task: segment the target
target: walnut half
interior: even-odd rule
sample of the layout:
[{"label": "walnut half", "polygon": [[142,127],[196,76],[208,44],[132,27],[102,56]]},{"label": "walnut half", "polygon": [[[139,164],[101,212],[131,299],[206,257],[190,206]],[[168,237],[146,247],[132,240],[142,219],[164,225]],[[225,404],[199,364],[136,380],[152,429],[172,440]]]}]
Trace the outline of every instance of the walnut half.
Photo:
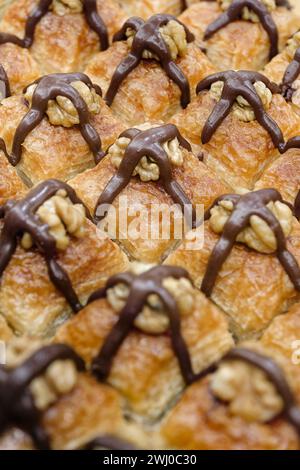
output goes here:
[{"label": "walnut half", "polygon": [[51,7],[52,11],[56,14],[60,16],[63,16],[67,14],[74,13],[82,13],[83,9],[83,5],[81,0],[53,0]]},{"label": "walnut half", "polygon": [[[260,21],[260,20],[256,13],[247,7],[244,7],[242,13],[242,19],[245,20],[251,21],[255,23],[261,22]],[[275,0],[261,0],[261,4],[262,2],[267,8],[270,13],[276,9],[276,4]],[[222,10],[227,10],[233,1],[234,0],[217,0]]]},{"label": "walnut half", "polygon": [[[133,176],[139,175],[141,181],[145,182],[158,180],[160,176],[158,165],[149,157],[145,155],[141,159],[134,171]],[[119,167],[124,156],[127,148],[130,142],[130,139],[125,137],[119,137],[116,141],[108,150],[108,155],[110,155],[113,165],[117,168]],[[175,166],[183,166],[183,153],[177,138],[176,138],[163,144],[163,148],[168,156],[171,163]],[[140,130],[143,131],[159,126],[161,124],[154,124],[146,123],[135,127]]]},{"label": "walnut half", "polygon": [[[50,122],[52,125],[63,126],[68,128],[80,123],[77,111],[72,102],[72,101],[65,97],[61,96],[57,96],[56,100],[49,100],[46,112]],[[89,88],[83,81],[75,81],[70,84],[79,94],[82,97],[86,104],[90,113],[95,115],[99,114],[101,105],[101,98],[96,92],[94,88]],[[31,104],[34,91],[37,85],[33,84],[27,88],[24,96],[27,101]]]}]

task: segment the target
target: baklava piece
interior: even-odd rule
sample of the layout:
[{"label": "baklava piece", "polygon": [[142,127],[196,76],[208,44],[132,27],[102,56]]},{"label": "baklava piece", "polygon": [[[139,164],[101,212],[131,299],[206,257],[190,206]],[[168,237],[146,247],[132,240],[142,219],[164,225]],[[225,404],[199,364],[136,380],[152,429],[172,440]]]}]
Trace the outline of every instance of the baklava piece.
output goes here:
[{"label": "baklava piece", "polygon": [[184,110],[175,115],[171,120],[179,129],[183,136],[190,142],[195,153],[204,151],[204,162],[237,192],[244,188],[251,189],[267,165],[285,151],[285,142],[300,133],[300,121],[298,116],[280,94],[279,87],[259,72],[243,71],[228,71],[217,73],[207,77],[197,85],[197,98]]},{"label": "baklava piece", "polygon": [[187,268],[196,286],[229,315],[232,329],[236,337],[243,338],[255,337],[263,331],[275,316],[285,311],[291,303],[299,298],[300,280],[300,224],[293,215],[292,209],[275,189],[263,189],[242,195],[228,194],[217,199],[205,216],[203,248],[199,249],[190,249],[186,240],[165,260],[166,264],[180,266]]},{"label": "baklava piece", "polygon": [[[6,89],[6,96],[4,95],[2,86],[1,84],[0,99],[2,99],[8,96],[16,94],[21,94],[25,86],[38,78],[41,74],[39,67],[28,50],[22,48],[14,44],[1,44],[1,32],[0,35],[0,63],[4,70],[8,78],[9,84],[9,94]],[[2,81],[2,72],[0,78]]]},{"label": "baklava piece", "polygon": [[132,259],[148,262],[160,262],[174,245],[183,238],[184,233],[203,217],[203,208],[208,208],[215,198],[223,193],[226,187],[191,151],[190,145],[180,134],[174,125],[147,124],[126,130],[109,149],[105,158],[94,168],[78,175],[69,182],[95,216],[96,220],[112,239],[118,241]]},{"label": "baklava piece", "polygon": [[289,37],[299,28],[299,16],[289,6],[288,0],[218,0],[214,1],[201,1],[187,9],[179,18],[195,35],[197,42],[206,49],[207,56],[219,70],[238,69],[258,70],[265,66],[284,46]]},{"label": "baklava piece", "polygon": [[55,341],[64,342],[74,348],[84,359],[93,374],[101,381],[106,380],[119,391],[126,400],[128,407],[127,413],[146,422],[151,422],[162,415],[186,385],[194,381],[200,372],[217,360],[232,347],[233,341],[229,332],[226,318],[216,306],[201,293],[193,288],[187,272],[181,268],[165,266],[151,266],[137,263],[133,263],[129,271],[109,279],[105,288],[96,292],[90,297],[88,305],[75,317],[58,329]]},{"label": "baklava piece", "polygon": [[0,138],[0,204],[4,204],[8,199],[13,198],[20,198],[24,194],[27,189],[21,179],[18,175],[16,171],[8,161],[5,154],[1,148],[5,150],[5,144]]},{"label": "baklava piece", "polygon": [[0,23],[0,44],[13,44],[23,48],[28,49],[39,65],[43,74],[59,72],[70,72],[82,70],[92,55],[100,50],[104,50],[108,47],[110,38],[120,27],[126,18],[122,9],[117,6],[116,2],[109,0],[19,0],[14,2],[9,6]]},{"label": "baklava piece", "polygon": [[[162,425],[161,434],[167,447],[184,449],[261,450],[299,450],[300,416],[299,401],[293,387],[293,382],[272,352],[258,342],[240,346],[230,351],[216,366],[215,372],[192,385],[186,391],[178,403],[167,417]],[[299,378],[299,366],[294,368],[294,372]]]},{"label": "baklava piece", "polygon": [[113,115],[102,99],[99,86],[93,84],[85,74],[79,73],[71,74],[51,74],[40,78],[25,89],[22,97],[15,96],[3,100],[0,109],[1,136],[5,141],[7,149],[7,157],[10,163],[17,168],[26,183],[30,185],[49,178],[69,179],[78,173],[94,165],[103,157],[105,151],[115,140],[124,127]]},{"label": "baklava piece", "polygon": [[113,445],[116,440],[121,448],[127,449],[133,434],[137,443],[141,440],[141,433],[127,425],[122,416],[122,401],[118,393],[108,386],[100,384],[84,372],[84,362],[70,347],[61,344],[51,345],[43,345],[34,338],[19,338],[10,342],[7,349],[7,365],[0,370],[1,390],[1,408],[0,449],[5,450],[35,449],[44,450],[57,449],[64,450],[88,447],[90,448]]},{"label": "baklava piece", "polygon": [[89,219],[89,213],[72,188],[65,183],[55,180],[46,180],[26,194],[25,198],[18,200],[9,200],[0,207],[0,213],[2,226],[0,238],[0,272],[1,276],[0,299],[0,312],[14,331],[20,334],[36,334],[40,335],[53,334],[55,326],[65,320],[72,312],[77,313],[93,290],[104,285],[108,277],[127,268],[126,257],[117,246],[98,230]]},{"label": "baklava piece", "polygon": [[108,105],[112,107],[113,112],[130,126],[143,123],[149,120],[166,120],[182,107],[185,108],[194,94],[197,82],[214,71],[213,67],[194,41],[194,37],[187,28],[172,15],[158,14],[146,20],[136,17],[132,17],[125,22],[122,28],[114,37],[114,44],[106,51],[100,53],[93,57],[86,68],[86,72],[95,83],[99,84],[105,93],[105,99]]}]

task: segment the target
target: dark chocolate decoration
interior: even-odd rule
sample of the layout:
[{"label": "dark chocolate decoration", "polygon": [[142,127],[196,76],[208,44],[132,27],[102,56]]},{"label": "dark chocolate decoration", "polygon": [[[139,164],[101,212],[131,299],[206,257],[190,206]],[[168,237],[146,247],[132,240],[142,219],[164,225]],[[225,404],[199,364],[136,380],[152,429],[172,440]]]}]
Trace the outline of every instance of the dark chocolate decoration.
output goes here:
[{"label": "dark chocolate decoration", "polygon": [[279,192],[274,189],[263,189],[247,193],[244,195],[230,194],[224,195],[216,199],[212,206],[205,214],[205,220],[209,219],[211,209],[221,201],[229,201],[233,203],[234,209],[224,226],[222,235],[216,244],[209,258],[205,274],[202,282],[201,289],[208,297],[210,297],[219,272],[230,253],[236,241],[238,234],[249,225],[249,220],[252,215],[256,215],[266,222],[273,232],[277,242],[277,247],[276,254],[279,260],[297,291],[300,291],[300,269],[296,259],[290,251],[288,251],[285,236],[279,222],[272,212],[268,209],[267,204],[272,201],[279,201],[284,202]]},{"label": "dark chocolate decoration", "polygon": [[286,379],[283,371],[275,361],[269,357],[249,349],[243,348],[235,348],[228,352],[222,360],[242,360],[258,368],[263,371],[271,382],[272,382],[283,401],[284,407],[281,415],[291,423],[294,427],[300,435],[300,410],[297,405],[295,397]]},{"label": "dark chocolate decoration", "polygon": [[259,0],[233,0],[228,9],[224,12],[213,22],[206,29],[204,36],[204,40],[211,38],[215,33],[232,22],[240,18],[243,9],[247,7],[258,16],[262,25],[269,37],[270,43],[270,51],[269,56],[270,60],[276,55],[278,54],[278,30],[270,12],[268,10],[266,6]]},{"label": "dark chocolate decoration", "polygon": [[176,126],[172,124],[167,124],[144,131],[133,128],[122,133],[119,137],[125,137],[131,139],[131,141],[126,149],[124,156],[116,174],[110,180],[97,201],[95,212],[95,221],[100,222],[106,215],[97,216],[100,206],[112,203],[117,196],[129,183],[135,168],[141,159],[145,155],[150,158],[158,165],[160,173],[160,179],[166,192],[171,196],[175,203],[179,204],[188,214],[188,220],[192,222],[192,227],[196,222],[196,216],[191,202],[179,184],[173,179],[172,174],[171,164],[167,155],[162,146],[164,143],[177,138],[181,146],[191,152],[191,146],[181,135]]},{"label": "dark chocolate decoration", "polygon": [[68,346],[60,344],[56,344],[43,347],[35,352],[19,366],[11,370],[4,366],[0,366],[0,433],[3,433],[9,426],[16,426],[30,435],[38,449],[45,450],[50,450],[50,445],[49,438],[41,425],[41,412],[36,408],[33,397],[29,388],[30,383],[39,376],[43,374],[52,363],[57,360],[72,360],[78,371],[84,371],[85,368],[83,360]]},{"label": "dark chocolate decoration", "polygon": [[168,47],[159,31],[160,28],[172,20],[176,21],[184,27],[188,44],[194,40],[194,35],[188,30],[186,26],[173,16],[165,14],[158,14],[153,16],[145,22],[142,18],[137,17],[133,17],[127,20],[120,31],[114,35],[113,41],[122,41],[127,39],[126,32],[128,28],[133,29],[136,33],[134,37],[130,53],[120,62],[113,76],[105,98],[107,104],[111,106],[121,84],[128,75],[138,66],[142,59],[143,52],[147,50],[155,54],[159,59],[162,66],[168,77],[176,83],[181,91],[181,104],[184,109],[190,103],[190,87],[187,79],[181,70],[171,58],[171,54]]},{"label": "dark chocolate decoration", "polygon": [[43,76],[31,84],[38,84],[33,94],[31,108],[23,118],[17,128],[14,136],[11,155],[7,156],[9,161],[15,167],[20,161],[22,153],[22,145],[27,136],[44,118],[49,100],[54,100],[59,96],[63,96],[71,100],[78,113],[80,122],[78,126],[82,135],[94,156],[95,163],[99,162],[105,154],[101,149],[101,140],[99,135],[95,128],[90,124],[90,114],[87,106],[84,100],[76,89],[71,86],[71,83],[75,81],[82,81],[91,89],[93,88],[100,97],[102,94],[100,87],[92,83],[88,76],[82,73],[57,73]]},{"label": "dark chocolate decoration", "polygon": [[[73,204],[81,203],[85,208],[83,203],[76,195],[75,191],[67,184],[57,180],[51,179],[43,182],[32,189],[22,200],[18,201],[9,200],[2,206],[0,206],[0,219],[3,219],[3,225],[0,236],[0,277],[9,263],[17,247],[18,238],[26,232],[30,234],[39,251],[44,257],[47,265],[49,276],[52,282],[65,298],[70,305],[74,312],[78,312],[82,307],[73,287],[68,275],[56,260],[57,254],[56,243],[49,231],[49,227],[41,221],[35,213],[42,204],[50,198],[55,195],[58,190],[64,189]],[[87,218],[92,219],[88,211],[85,207]]]},{"label": "dark chocolate decoration", "polygon": [[112,435],[111,435],[106,434],[101,436],[97,437],[88,443],[83,447],[83,450],[95,450],[101,448],[99,449],[112,450],[138,450],[136,447],[129,443],[125,441],[124,440]]},{"label": "dark chocolate decoration", "polygon": [[258,72],[246,71],[228,71],[216,73],[209,76],[200,82],[197,86],[196,92],[199,93],[210,88],[213,83],[221,81],[225,84],[222,93],[221,98],[214,108],[207,120],[203,128],[201,138],[203,144],[208,143],[216,130],[228,115],[236,99],[240,95],[245,99],[253,109],[256,118],[259,123],[269,134],[275,147],[278,148],[284,143],[283,135],[278,125],[268,114],[264,109],[263,104],[254,87],[255,82],[260,81],[264,83],[273,94],[280,92],[279,87],[262,74]]},{"label": "dark chocolate decoration", "polygon": [[293,96],[294,90],[292,86],[295,80],[299,77],[300,73],[300,46],[296,51],[294,55],[293,59],[286,69],[281,85],[281,90],[284,97],[285,97],[287,101],[291,101]]},{"label": "dark chocolate decoration", "polygon": [[294,214],[297,219],[300,220],[300,190],[299,190],[295,199],[294,206]]},{"label": "dark chocolate decoration", "polygon": [[182,337],[180,323],[180,314],[175,300],[172,296],[162,285],[163,280],[168,277],[172,277],[178,279],[183,277],[189,279],[189,275],[185,269],[179,267],[165,266],[157,266],[138,276],[136,276],[131,273],[121,273],[110,278],[104,288],[97,291],[91,296],[88,302],[92,302],[98,299],[105,298],[107,290],[120,283],[126,284],[129,288],[129,293],[126,304],[119,314],[119,318],[105,340],[97,357],[95,357],[92,363],[92,373],[100,380],[106,379],[110,372],[114,358],[123,342],[133,328],[134,321],[145,305],[149,295],[156,294],[164,304],[165,309],[170,321],[170,334],[173,348],[178,360],[180,369],[185,382],[189,384],[197,378],[192,369],[191,359],[184,338]]},{"label": "dark chocolate decoration", "polygon": [[[27,19],[25,27],[25,33],[23,39],[19,38],[20,37],[7,33],[0,33],[0,44],[8,43],[12,43],[24,48],[29,48],[32,46],[37,25],[48,12],[54,0],[40,0],[38,5],[32,10]],[[97,4],[96,0],[82,0],[83,4],[83,13],[89,26],[98,35],[100,42],[100,49],[103,50],[107,49],[109,45],[107,29],[102,19],[99,15],[97,9]]]},{"label": "dark chocolate decoration", "polygon": [[3,99],[8,97],[11,96],[10,86],[9,82],[8,77],[2,65],[0,65],[0,99]]}]

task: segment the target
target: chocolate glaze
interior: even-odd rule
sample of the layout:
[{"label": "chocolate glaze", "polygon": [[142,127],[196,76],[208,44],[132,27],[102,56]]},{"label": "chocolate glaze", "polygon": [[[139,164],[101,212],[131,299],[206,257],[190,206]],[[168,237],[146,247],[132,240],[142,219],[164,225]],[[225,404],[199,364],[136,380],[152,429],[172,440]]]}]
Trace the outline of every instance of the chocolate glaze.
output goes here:
[{"label": "chocolate glaze", "polygon": [[249,225],[249,220],[252,215],[256,215],[265,221],[273,232],[277,242],[277,249],[276,253],[279,260],[288,275],[296,290],[300,292],[300,269],[296,259],[293,255],[287,248],[285,236],[279,222],[272,212],[266,207],[269,202],[274,201],[279,201],[284,202],[279,192],[274,189],[264,189],[241,195],[231,194],[224,195],[216,199],[212,206],[205,214],[205,220],[209,219],[211,209],[221,201],[230,201],[234,204],[234,209],[224,226],[222,235],[216,244],[209,258],[205,274],[202,282],[201,289],[208,297],[210,297],[219,272],[230,253],[236,241],[238,234]]},{"label": "chocolate glaze", "polygon": [[10,86],[9,82],[8,77],[2,65],[0,65],[0,99],[3,99],[8,97],[11,96]]},{"label": "chocolate glaze", "polygon": [[258,16],[262,25],[269,37],[270,43],[270,51],[269,56],[270,60],[276,55],[278,54],[278,30],[270,12],[268,10],[266,6],[259,0],[233,0],[228,9],[224,12],[213,22],[206,29],[204,36],[204,40],[211,38],[215,33],[230,23],[240,18],[243,8],[247,7]]},{"label": "chocolate glaze", "polygon": [[14,136],[11,155],[7,156],[9,161],[15,167],[20,161],[22,153],[22,145],[27,136],[42,120],[45,115],[49,100],[54,100],[59,96],[63,96],[71,100],[78,113],[80,122],[79,127],[82,135],[94,156],[95,163],[98,163],[105,154],[101,149],[101,140],[99,135],[95,128],[90,123],[90,115],[86,103],[76,89],[71,86],[71,83],[75,81],[83,81],[90,89],[93,88],[100,97],[102,94],[100,87],[92,83],[88,76],[82,73],[58,73],[44,76],[32,83],[37,85],[33,94],[31,108],[23,118],[17,128]]},{"label": "chocolate glaze", "polygon": [[175,203],[178,203],[186,212],[189,211],[188,220],[193,220],[193,227],[196,222],[196,216],[191,202],[179,184],[173,179],[171,165],[168,156],[161,145],[171,140],[177,138],[181,146],[191,152],[191,146],[181,135],[176,126],[171,124],[167,124],[144,131],[132,128],[122,133],[119,137],[125,137],[131,139],[131,141],[126,149],[123,159],[117,172],[110,180],[97,201],[95,212],[95,221],[100,222],[107,214],[99,216],[97,214],[101,205],[107,204],[111,204],[117,196],[129,183],[135,168],[143,156],[148,156],[158,165],[160,172],[160,179],[166,192],[171,196]]},{"label": "chocolate glaze", "polygon": [[299,190],[297,195],[295,199],[294,206],[294,214],[297,219],[300,220],[300,190]]},{"label": "chocolate glaze", "polygon": [[[47,180],[35,187],[20,201],[14,201],[10,200],[0,207],[0,216],[3,220],[3,225],[0,236],[0,277],[9,263],[17,247],[18,240],[19,236],[26,232],[30,234],[38,249],[44,257],[48,268],[49,277],[55,286],[67,300],[74,312],[78,312],[82,307],[73,287],[68,275],[56,260],[57,255],[56,242],[49,232],[49,227],[41,221],[35,213],[40,206],[47,200],[56,194],[58,190],[62,189],[66,190],[69,198],[75,204],[79,203],[84,205],[81,200],[77,197],[75,191],[65,183],[54,179]],[[88,211],[85,207],[87,217],[91,219]]]},{"label": "chocolate glaze", "polygon": [[246,348],[235,348],[225,355],[225,357],[221,360],[242,360],[258,368],[264,372],[268,378],[274,385],[283,402],[284,406],[282,414],[295,428],[300,435],[300,410],[297,404],[293,393],[286,379],[283,371],[273,359]]},{"label": "chocolate glaze", "polygon": [[250,105],[253,109],[256,118],[259,123],[269,134],[275,147],[278,148],[284,143],[283,135],[278,125],[264,110],[263,104],[254,87],[254,83],[258,81],[262,82],[269,88],[272,93],[279,93],[279,87],[262,74],[258,72],[246,71],[230,71],[220,72],[210,75],[200,82],[197,86],[196,92],[199,93],[210,88],[213,83],[220,81],[224,82],[224,87],[222,93],[221,98],[214,108],[207,120],[203,128],[201,138],[203,144],[208,143],[216,130],[228,115],[236,99],[240,94]]},{"label": "chocolate glaze", "polygon": [[300,46],[296,51],[294,55],[293,59],[286,69],[281,85],[281,90],[283,95],[286,99],[287,101],[291,101],[294,91],[292,87],[293,84],[295,80],[299,77],[300,73]]},{"label": "chocolate glaze", "polygon": [[121,62],[115,71],[113,76],[105,98],[107,104],[111,106],[120,86],[126,77],[138,66],[142,59],[142,55],[145,50],[151,51],[158,57],[162,66],[168,77],[176,83],[181,91],[181,104],[184,109],[190,103],[190,87],[187,79],[181,70],[172,59],[169,49],[158,30],[172,20],[176,21],[184,27],[186,35],[187,42],[191,43],[194,39],[194,35],[189,31],[185,25],[178,20],[174,16],[165,14],[158,14],[153,16],[145,22],[144,20],[138,17],[133,17],[127,20],[120,31],[114,35],[113,41],[122,41],[127,39],[126,32],[128,28],[132,29],[136,32],[130,52]]},{"label": "chocolate glaze", "polygon": [[49,438],[41,425],[41,412],[36,408],[33,397],[30,391],[29,386],[33,380],[42,375],[53,362],[57,360],[72,360],[78,371],[83,371],[85,368],[83,360],[68,346],[59,344],[42,347],[32,355],[19,366],[12,370],[7,369],[3,366],[0,367],[0,433],[2,433],[9,427],[13,425],[18,427],[30,435],[38,449],[50,450],[50,445]]},{"label": "chocolate glaze", "polygon": [[[0,44],[9,43],[13,43],[24,48],[28,48],[32,46],[37,25],[48,12],[53,1],[54,0],[40,0],[39,4],[35,7],[28,17],[25,26],[25,33],[23,39],[20,38],[12,34],[6,33],[0,33]],[[107,49],[109,45],[108,40],[108,34],[107,29],[102,19],[97,12],[97,4],[96,0],[82,0],[83,4],[83,12],[87,22],[91,29],[98,35],[100,42],[101,50]]]},{"label": "chocolate glaze", "polygon": [[129,288],[129,293],[126,304],[119,314],[119,318],[105,340],[97,357],[95,357],[92,363],[92,370],[94,375],[100,380],[106,379],[110,372],[114,358],[123,342],[133,328],[134,320],[143,309],[147,301],[148,296],[152,294],[156,294],[164,304],[165,309],[170,321],[170,334],[173,348],[178,360],[180,369],[185,382],[188,384],[194,381],[196,376],[192,369],[191,359],[184,338],[182,337],[180,323],[180,314],[176,302],[172,296],[162,285],[163,280],[168,277],[172,277],[176,279],[183,278],[189,278],[187,271],[181,267],[161,266],[157,266],[138,276],[136,276],[131,273],[124,273],[116,275],[110,278],[104,288],[97,291],[91,296],[88,302],[92,302],[98,299],[105,298],[107,290],[120,283],[126,284]]},{"label": "chocolate glaze", "polygon": [[131,444],[115,436],[106,434],[101,436],[97,437],[85,445],[83,449],[86,450],[95,450],[98,448],[110,450],[136,450],[138,449]]}]

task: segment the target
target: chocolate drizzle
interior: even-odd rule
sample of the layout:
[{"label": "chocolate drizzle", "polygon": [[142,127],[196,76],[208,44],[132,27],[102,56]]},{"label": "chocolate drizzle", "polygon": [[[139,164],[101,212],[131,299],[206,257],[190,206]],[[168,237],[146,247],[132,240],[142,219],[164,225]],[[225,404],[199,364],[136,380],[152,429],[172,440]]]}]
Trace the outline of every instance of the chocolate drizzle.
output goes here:
[{"label": "chocolate drizzle", "polygon": [[297,291],[300,291],[300,269],[296,259],[293,255],[287,248],[285,236],[279,222],[272,212],[268,209],[267,204],[272,201],[279,201],[284,202],[279,192],[274,189],[263,189],[240,196],[236,194],[227,194],[216,199],[212,206],[205,214],[205,220],[209,219],[211,209],[221,201],[229,201],[233,203],[234,208],[232,213],[225,224],[222,235],[216,244],[210,256],[202,283],[201,290],[209,297],[211,296],[218,274],[231,251],[236,241],[238,234],[249,225],[250,217],[256,215],[266,222],[274,234],[277,242],[277,249],[276,253],[279,260]]},{"label": "chocolate drizzle", "polygon": [[261,81],[269,88],[272,93],[279,93],[279,87],[262,74],[258,72],[246,71],[226,71],[213,74],[207,77],[198,84],[196,91],[197,93],[209,89],[212,84],[221,80],[224,84],[221,98],[214,108],[207,120],[203,128],[201,138],[203,144],[208,143],[216,130],[228,115],[237,97],[242,96],[249,104],[253,109],[256,118],[259,123],[269,134],[275,147],[278,148],[284,143],[283,135],[277,123],[268,115],[264,109],[262,101],[255,90],[254,83],[257,81]]},{"label": "chocolate drizzle", "polygon": [[[35,213],[40,206],[51,197],[55,195],[58,190],[64,189],[71,201],[75,204],[79,203],[84,205],[81,200],[77,197],[75,191],[65,183],[54,179],[47,180],[35,187],[20,201],[14,201],[10,200],[0,207],[0,219],[3,219],[3,225],[0,236],[0,277],[8,265],[17,247],[18,239],[25,232],[30,234],[38,249],[45,259],[47,265],[49,276],[52,282],[65,298],[70,305],[74,312],[78,312],[82,307],[73,287],[68,275],[56,260],[57,252],[56,244],[55,240],[49,232],[49,227],[41,221]],[[91,218],[87,209],[86,210],[86,217]]]},{"label": "chocolate drizzle", "polygon": [[294,90],[292,87],[293,84],[300,74],[300,46],[296,51],[294,55],[293,59],[286,69],[281,85],[281,90],[283,95],[286,99],[287,101],[291,101],[293,96]]},{"label": "chocolate drizzle", "polygon": [[141,159],[145,155],[150,158],[158,165],[160,173],[160,179],[166,192],[171,196],[175,203],[179,204],[184,212],[187,216],[188,221],[192,221],[192,227],[196,222],[196,215],[191,202],[179,184],[173,179],[171,165],[166,151],[163,149],[162,144],[176,138],[178,139],[180,145],[187,150],[191,152],[191,145],[181,135],[176,126],[171,124],[168,124],[143,131],[134,128],[129,129],[122,133],[119,137],[125,137],[131,140],[127,147],[123,158],[117,173],[113,176],[104,189],[97,202],[95,212],[95,221],[100,222],[106,215],[101,212],[101,217],[97,214],[102,206],[112,203],[117,196],[129,183],[135,168]]},{"label": "chocolate drizzle", "polygon": [[[8,43],[12,43],[24,48],[29,48],[32,46],[37,25],[48,12],[54,0],[40,0],[38,5],[33,10],[30,14],[26,22],[25,29],[25,33],[23,39],[20,38],[12,34],[6,33],[0,33],[0,44]],[[82,0],[83,4],[83,12],[89,26],[97,35],[100,41],[100,49],[103,50],[107,49],[109,45],[107,29],[102,19],[99,15],[97,9],[97,4],[96,0]]]},{"label": "chocolate drizzle", "polygon": [[274,385],[283,402],[283,410],[281,414],[286,419],[293,425],[300,435],[300,410],[297,404],[293,393],[288,383],[282,370],[275,361],[268,357],[246,348],[235,348],[225,355],[225,357],[221,360],[239,360],[244,361],[258,368],[264,372],[268,378]]},{"label": "chocolate drizzle", "polygon": [[95,163],[97,163],[103,158],[104,153],[101,149],[101,140],[99,135],[95,128],[90,123],[90,114],[87,106],[84,100],[76,89],[71,86],[71,83],[75,81],[82,81],[91,89],[93,88],[100,97],[102,94],[100,87],[92,83],[88,76],[82,73],[58,73],[44,76],[32,83],[37,85],[33,94],[31,108],[23,118],[17,128],[13,139],[12,152],[8,157],[9,162],[15,167],[20,161],[22,153],[22,145],[27,136],[42,120],[45,115],[49,99],[53,100],[60,96],[68,98],[73,104],[78,114],[80,122],[79,127],[82,135],[94,156]]},{"label": "chocolate drizzle", "polygon": [[0,65],[0,100],[8,97],[11,96],[10,86],[9,82],[8,77],[2,65]]},{"label": "chocolate drizzle", "polygon": [[153,16],[145,22],[144,20],[138,17],[133,17],[127,20],[120,31],[114,35],[113,41],[122,41],[127,39],[126,34],[127,29],[130,28],[136,32],[129,54],[124,58],[115,71],[113,76],[105,98],[107,104],[111,106],[120,86],[126,77],[138,66],[142,59],[143,52],[147,49],[158,57],[162,66],[168,77],[176,83],[181,91],[181,104],[184,109],[190,103],[190,87],[187,79],[181,70],[172,59],[170,51],[159,30],[163,26],[172,20],[176,21],[184,27],[186,35],[187,42],[191,43],[194,39],[194,35],[187,29],[188,28],[173,16],[165,14],[158,14]]},{"label": "chocolate drizzle", "polygon": [[101,436],[97,437],[85,445],[83,449],[86,450],[96,450],[100,448],[101,449],[114,450],[136,450],[138,449],[131,444],[115,436],[114,436],[106,434]]},{"label": "chocolate drizzle", "polygon": [[213,22],[206,29],[204,36],[204,40],[211,38],[215,33],[232,22],[240,18],[243,9],[247,7],[258,16],[262,25],[269,37],[270,43],[270,51],[269,56],[270,60],[276,55],[278,54],[278,30],[272,16],[265,5],[260,0],[233,0],[228,9],[224,12]]},{"label": "chocolate drizzle", "polygon": [[12,370],[0,365],[0,433],[2,433],[9,427],[13,425],[21,429],[30,435],[38,449],[49,450],[50,446],[49,438],[41,425],[41,414],[35,405],[34,400],[29,388],[30,383],[45,372],[51,363],[57,360],[72,360],[79,372],[85,369],[84,363],[80,357],[68,346],[59,344],[42,347],[32,355],[19,366]]},{"label": "chocolate drizzle", "polygon": [[189,275],[185,269],[179,267],[163,266],[157,266],[138,276],[136,276],[131,273],[121,273],[110,278],[104,288],[97,291],[89,298],[89,303],[99,299],[105,298],[107,290],[121,283],[129,287],[129,293],[126,304],[119,314],[119,318],[105,340],[97,357],[95,357],[92,363],[92,370],[94,375],[100,380],[106,379],[110,372],[113,360],[123,342],[133,328],[134,321],[145,305],[149,295],[155,294],[159,297],[163,304],[170,321],[170,332],[173,349],[177,357],[182,375],[187,385],[197,379],[192,369],[191,359],[184,338],[182,337],[180,323],[180,314],[175,300],[172,296],[162,285],[163,280],[168,277],[179,279],[183,277],[188,279]]}]

